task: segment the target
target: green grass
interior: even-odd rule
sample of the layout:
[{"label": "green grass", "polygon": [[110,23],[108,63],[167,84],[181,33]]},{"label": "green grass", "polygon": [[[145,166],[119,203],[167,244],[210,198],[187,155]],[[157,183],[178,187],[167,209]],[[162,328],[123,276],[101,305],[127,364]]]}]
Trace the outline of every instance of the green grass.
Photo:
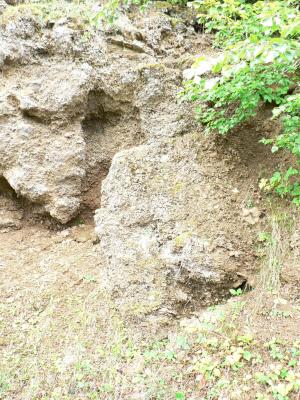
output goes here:
[{"label": "green grass", "polygon": [[[143,334],[123,321],[107,296],[94,290],[86,300],[77,297],[67,298],[61,315],[55,302],[44,315],[31,310],[32,314],[20,317],[20,311],[13,305],[9,310],[2,309],[2,318],[12,321],[19,329],[8,339],[7,348],[1,358],[0,393],[3,399],[21,399],[25,398],[49,400],[98,399],[132,399],[139,395],[146,399],[199,399],[216,399],[227,398],[234,399],[249,391],[251,399],[295,399],[300,387],[300,344],[292,338],[283,339],[278,337],[262,339],[253,332],[248,324],[241,326],[241,320],[250,309],[242,295],[231,300],[227,305],[213,307],[198,317],[182,320],[181,325],[174,325],[165,335],[159,334],[159,338],[145,329]],[[280,320],[284,315],[272,313],[268,318]],[[66,329],[60,329],[61,318],[67,318]],[[30,321],[24,330],[28,316]]]}]

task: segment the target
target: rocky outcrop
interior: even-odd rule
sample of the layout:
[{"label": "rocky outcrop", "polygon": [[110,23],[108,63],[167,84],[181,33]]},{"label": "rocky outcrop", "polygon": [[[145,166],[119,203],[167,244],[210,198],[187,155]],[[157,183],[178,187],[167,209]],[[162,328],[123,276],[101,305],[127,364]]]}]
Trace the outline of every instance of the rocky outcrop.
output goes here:
[{"label": "rocky outcrop", "polygon": [[[108,275],[110,283],[119,294],[120,306],[125,312],[133,312],[141,307],[144,312],[167,309],[172,310],[198,303],[207,304],[215,302],[228,294],[230,288],[237,287],[246,282],[254,268],[254,257],[250,251],[252,243],[249,227],[245,224],[231,184],[224,181],[223,173],[226,168],[217,157],[204,151],[205,147],[198,134],[187,134],[181,137],[159,141],[120,152],[114,157],[108,176],[103,184],[102,195],[102,207],[96,213],[96,228],[109,263]],[[208,162],[214,164],[213,180]],[[205,157],[209,157],[211,161],[205,161]],[[215,173],[220,167],[219,175]]]},{"label": "rocky outcrop", "polygon": [[91,69],[86,64],[79,67],[71,64],[60,64],[35,68],[34,76],[28,71],[23,70],[24,75],[11,76],[1,82],[3,88],[0,115],[0,173],[9,183],[16,193],[38,204],[44,204],[47,212],[61,222],[67,222],[78,209],[82,183],[85,173],[85,145],[82,135],[79,110],[83,108],[87,95]]},{"label": "rocky outcrop", "polygon": [[[228,168],[219,155],[209,151],[197,132],[191,107],[177,101],[177,93],[182,81],[182,73],[192,54],[202,52],[209,43],[195,32],[191,24],[170,17],[170,9],[146,13],[143,17],[120,18],[114,26],[104,31],[87,30],[90,36],[88,41],[65,20],[51,22],[45,25],[32,16],[10,18],[3,26],[0,36],[0,66],[2,73],[0,88],[0,178],[12,189],[15,202],[18,196],[32,204],[32,211],[48,213],[62,224],[70,221],[82,207],[97,208],[102,203],[96,214],[96,228],[106,258],[109,288],[116,296],[116,302],[124,313],[144,314],[156,311],[172,313],[189,306],[213,303],[227,295],[229,288],[238,287],[246,282],[255,265],[251,249],[252,242],[250,229],[241,212],[235,188],[229,179],[224,185],[224,177],[229,177]],[[7,209],[2,218],[6,226],[17,229],[22,215],[3,202]],[[100,195],[100,184],[107,174],[105,181]]]},{"label": "rocky outcrop", "polygon": [[94,209],[99,206],[99,193],[101,181],[107,174],[112,158],[117,151],[142,143],[147,139],[172,136],[186,131],[186,121],[192,121],[184,106],[177,103],[176,95],[181,78],[180,56],[185,57],[185,48],[175,51],[170,43],[192,42],[196,35],[187,28],[173,29],[169,17],[160,12],[146,16],[144,25],[124,17],[113,27],[104,32],[90,31],[91,39],[86,43],[79,31],[73,30],[67,20],[56,21],[45,26],[27,10],[23,17],[11,12],[0,30],[0,66],[2,73],[0,88],[0,175],[6,179],[18,196],[22,196],[37,205],[36,212],[46,212],[62,223],[66,223],[83,207]]}]

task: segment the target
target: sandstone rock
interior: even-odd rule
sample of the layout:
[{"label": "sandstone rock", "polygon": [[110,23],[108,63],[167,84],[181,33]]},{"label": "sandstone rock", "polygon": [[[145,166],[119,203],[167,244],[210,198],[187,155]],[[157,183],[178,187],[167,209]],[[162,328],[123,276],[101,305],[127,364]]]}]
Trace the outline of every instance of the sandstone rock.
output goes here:
[{"label": "sandstone rock", "polygon": [[174,83],[174,76],[168,77],[170,72],[154,68],[144,68],[140,71],[119,69],[114,65],[100,69],[102,75],[93,79],[94,72],[88,64],[56,63],[51,62],[32,68],[22,67],[23,75],[13,75],[2,81],[2,91],[0,95],[0,157],[0,175],[4,176],[16,192],[29,200],[42,206],[45,211],[62,223],[69,221],[77,212],[82,202],[93,208],[99,206],[99,184],[107,173],[112,157],[120,149],[141,143],[145,137],[152,139],[179,135],[185,132],[194,122],[188,112],[184,113],[184,105],[176,104],[177,79]]},{"label": "sandstone rock", "polygon": [[41,44],[35,40],[34,36],[37,32],[40,26],[36,19],[27,16],[24,18],[13,18],[8,13],[8,16],[4,16],[4,23],[0,30],[0,70],[6,65],[10,65],[8,66],[19,64],[25,65],[25,64],[33,62],[36,54],[40,52],[41,48]]},{"label": "sandstone rock", "polygon": [[24,69],[23,76],[17,75],[12,79],[2,80],[0,100],[0,176],[4,176],[16,193],[36,203],[44,206],[44,210],[59,221],[64,223],[70,220],[76,213],[80,205],[82,182],[86,172],[85,167],[85,144],[81,124],[81,120],[84,114],[88,94],[92,68],[86,64],[77,65],[70,63],[49,63],[34,69]]},{"label": "sandstone rock", "polygon": [[[118,153],[114,158],[111,168],[102,188],[102,207],[95,213],[96,228],[109,264],[108,274],[110,283],[116,292],[120,291],[120,308],[133,312],[138,305],[143,303],[148,311],[168,305],[183,306],[196,303],[210,303],[227,295],[230,288],[239,286],[251,272],[254,264],[249,252],[251,245],[251,239],[244,239],[250,236],[240,216],[240,210],[229,201],[224,201],[220,208],[220,195],[215,187],[216,179],[212,181],[204,172],[197,155],[201,145],[194,136],[188,134],[181,137],[148,144]],[[232,222],[227,225],[222,220],[234,221],[235,229],[232,229]],[[232,191],[228,188],[227,197],[232,196]],[[222,231],[218,225],[218,220],[222,225]]]},{"label": "sandstone rock", "polygon": [[119,31],[124,37],[130,39],[134,40],[137,39],[141,39],[141,33],[134,25],[130,20],[127,15],[123,14],[121,14],[113,24],[111,28],[109,27],[107,28]]}]

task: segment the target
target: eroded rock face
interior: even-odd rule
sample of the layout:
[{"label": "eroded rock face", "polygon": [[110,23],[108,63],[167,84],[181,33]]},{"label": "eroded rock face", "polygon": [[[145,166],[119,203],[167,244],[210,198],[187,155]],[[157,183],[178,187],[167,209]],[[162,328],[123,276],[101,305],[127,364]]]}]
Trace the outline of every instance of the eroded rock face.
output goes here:
[{"label": "eroded rock face", "polygon": [[[246,280],[254,266],[253,259],[249,254],[251,239],[248,228],[244,223],[239,207],[233,203],[232,187],[229,182],[224,185],[223,176],[214,174],[213,181],[205,167],[205,161],[201,159],[201,142],[197,134],[187,134],[182,137],[178,137],[148,144],[118,153],[114,158],[108,176],[104,182],[102,192],[102,208],[97,211],[95,219],[97,232],[108,260],[110,283],[119,294],[120,306],[123,310],[133,311],[141,305],[150,311],[167,307],[184,307],[189,304],[202,303],[213,303],[227,294],[230,288],[237,287]],[[218,170],[218,160],[216,163],[214,172]],[[218,189],[218,184],[223,186],[222,190]]]},{"label": "eroded rock face", "polygon": [[36,210],[46,212],[62,223],[68,222],[84,206],[94,209],[100,205],[99,193],[101,181],[107,174],[112,158],[119,150],[141,144],[146,140],[172,136],[185,133],[192,120],[186,106],[178,104],[176,97],[181,78],[180,55],[185,56],[185,48],[174,53],[173,44],[193,40],[196,33],[172,31],[169,17],[159,12],[145,16],[145,24],[124,17],[119,20],[115,27],[105,32],[89,32],[93,36],[89,42],[84,41],[80,33],[69,26],[67,19],[55,22],[52,27],[45,27],[26,10],[26,15],[9,16],[0,30],[0,67],[2,74],[0,85],[0,176],[5,178],[17,194],[38,205]]},{"label": "eroded rock face", "polygon": [[16,193],[25,197],[38,204],[44,204],[46,210],[53,217],[62,222],[67,222],[76,212],[80,204],[80,200],[82,181],[85,175],[85,147],[80,120],[88,92],[91,69],[88,65],[77,66],[70,64],[60,64],[36,69],[33,76],[27,68],[22,77],[18,75],[1,82],[2,90],[0,109],[0,173],[9,183]]}]

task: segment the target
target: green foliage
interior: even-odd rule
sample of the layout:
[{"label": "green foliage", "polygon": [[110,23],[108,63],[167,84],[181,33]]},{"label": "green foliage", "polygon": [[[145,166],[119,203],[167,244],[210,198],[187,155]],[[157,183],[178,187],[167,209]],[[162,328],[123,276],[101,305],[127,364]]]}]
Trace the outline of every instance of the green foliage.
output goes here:
[{"label": "green foliage", "polygon": [[273,36],[284,32],[284,36],[297,36],[299,33],[299,15],[296,7],[293,7],[293,1],[269,1],[271,2],[259,1],[254,2],[243,0],[196,0],[191,4],[198,12],[199,22],[205,25],[207,32],[216,32],[215,43],[216,46],[224,47],[228,45],[236,43],[237,41],[244,40],[252,36],[263,39],[267,36]]},{"label": "green foliage", "polygon": [[243,294],[243,292],[241,288],[237,288],[239,289],[230,289],[229,291],[232,296],[239,296]]},{"label": "green foliage", "polygon": [[[123,11],[127,11],[133,6],[137,6],[142,11],[148,6],[152,4],[153,0],[108,0],[101,6],[93,18],[93,24],[98,27],[103,23],[106,24],[112,24],[120,15]],[[183,6],[187,4],[187,0],[169,0],[167,3],[175,5]]]},{"label": "green foliage", "polygon": [[[237,125],[255,115],[257,108],[261,101],[271,103],[280,104],[287,93],[294,79],[293,77],[287,75],[295,72],[295,66],[282,63],[278,63],[270,65],[259,64],[251,66],[247,62],[242,68],[235,73],[231,70],[227,69],[227,74],[219,78],[207,80],[203,79],[197,84],[193,83],[189,90],[189,94],[192,100],[201,100],[205,105],[198,106],[197,111],[198,119],[206,124],[209,130],[217,129],[219,133],[226,134]],[[205,106],[208,102],[212,106]]]},{"label": "green foliage", "polygon": [[[274,139],[262,139],[263,143],[272,145],[272,152],[274,153],[284,148],[294,155],[300,165],[300,94],[298,93],[291,96],[287,96],[281,106],[274,109],[273,114],[273,118],[281,117],[283,128],[283,132]],[[300,175],[300,169],[291,167],[282,173],[278,172],[275,172],[269,181],[262,180],[260,184],[261,188],[267,190],[274,189],[281,197],[290,196],[296,205],[300,205],[300,185],[297,179]]]},{"label": "green foliage", "polygon": [[[271,144],[273,153],[283,149],[295,156],[296,163],[300,164],[300,98],[297,92],[300,52],[300,14],[295,2],[291,1],[250,2],[243,0],[195,0],[192,4],[198,12],[199,22],[203,24],[207,31],[215,33],[215,47],[224,47],[223,54],[210,63],[202,57],[197,60],[193,66],[195,74],[194,79],[186,82],[182,97],[191,101],[196,101],[200,104],[196,110],[198,120],[206,125],[208,133],[215,130],[221,134],[226,134],[239,124],[254,116],[262,103],[274,104],[273,118],[281,119],[282,131],[276,138],[263,140],[263,144]],[[285,172],[275,172],[272,178],[261,182],[261,189],[273,190],[282,197],[290,197],[295,204],[300,205],[300,186],[297,180],[300,170],[292,166]],[[202,76],[209,71],[209,77]],[[296,94],[289,95],[292,89]]]},{"label": "green foliage", "polygon": [[123,10],[128,10],[132,6],[136,5],[143,9],[150,3],[150,0],[108,0],[102,5],[96,13],[93,18],[93,22],[95,26],[99,26],[102,23],[112,24],[120,15]]}]

